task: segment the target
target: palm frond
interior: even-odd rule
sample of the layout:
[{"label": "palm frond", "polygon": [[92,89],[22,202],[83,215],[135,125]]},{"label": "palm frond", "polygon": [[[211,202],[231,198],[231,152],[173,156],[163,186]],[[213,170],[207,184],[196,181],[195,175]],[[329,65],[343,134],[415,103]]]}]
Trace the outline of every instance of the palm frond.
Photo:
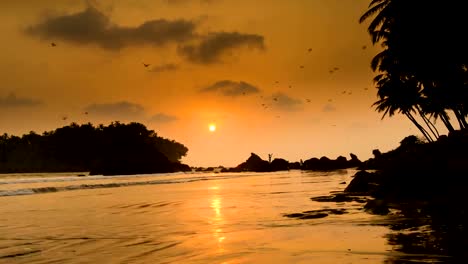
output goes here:
[{"label": "palm frond", "polygon": [[[371,7],[360,17],[359,22],[360,23],[362,23],[370,17],[374,15],[376,13],[381,11],[381,10],[388,4],[384,2],[388,0],[380,0],[376,1],[372,1],[369,7]],[[373,6],[372,7],[372,2],[382,2]]]}]

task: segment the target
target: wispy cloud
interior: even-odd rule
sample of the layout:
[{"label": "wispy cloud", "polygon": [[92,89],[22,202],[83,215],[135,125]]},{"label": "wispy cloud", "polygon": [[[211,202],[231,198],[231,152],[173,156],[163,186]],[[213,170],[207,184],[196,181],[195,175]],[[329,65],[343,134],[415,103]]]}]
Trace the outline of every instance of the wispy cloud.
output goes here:
[{"label": "wispy cloud", "polygon": [[86,107],[85,106],[85,110],[91,115],[103,118],[107,118],[119,120],[119,121],[124,120],[140,120],[145,118],[146,112],[144,107],[138,104],[133,103],[125,101],[113,103],[92,104]]},{"label": "wispy cloud", "polygon": [[[161,47],[169,45],[176,46],[180,56],[193,63],[208,64],[225,61],[228,57],[233,57],[234,52],[242,49],[255,50],[265,50],[264,38],[262,35],[237,32],[215,32],[207,33],[199,32],[198,27],[199,23],[194,20],[179,19],[173,20],[160,18],[146,21],[136,26],[123,26],[112,22],[109,17],[89,3],[87,8],[81,11],[73,13],[46,17],[39,23],[29,26],[25,31],[28,35],[51,41],[62,41],[80,45],[96,45],[104,49],[117,51],[128,46],[147,45]],[[168,1],[175,4],[181,0]],[[205,0],[201,2],[211,2]]]},{"label": "wispy cloud", "polygon": [[273,101],[272,106],[278,110],[285,111],[298,111],[302,109],[303,103],[301,100],[294,98],[291,97],[286,94],[281,92],[277,92],[271,96],[271,100]]},{"label": "wispy cloud", "polygon": [[230,80],[222,80],[215,83],[200,90],[200,92],[207,92],[220,93],[225,96],[236,97],[236,96],[245,95],[261,92],[259,88],[246,82],[242,81],[238,82]]},{"label": "wispy cloud", "polygon": [[153,66],[150,71],[153,72],[157,73],[164,72],[176,71],[180,69],[180,66],[176,64],[168,63],[169,64],[164,64]]},{"label": "wispy cloud", "polygon": [[179,119],[175,116],[160,112],[154,115],[150,116],[144,106],[139,104],[126,101],[121,101],[119,102],[111,103],[107,103],[93,104],[89,105],[84,109],[91,117],[95,117],[100,119],[116,121],[136,121],[156,123],[171,123]]},{"label": "wispy cloud", "polygon": [[66,15],[52,17],[48,17],[42,22],[27,28],[26,32],[32,35],[38,36],[45,39],[62,40],[78,44],[95,44],[103,48],[117,50],[127,46],[142,44],[146,44],[160,46],[170,43],[177,43],[189,40],[195,38],[195,32],[196,25],[193,21],[183,20],[173,20],[159,19],[147,21],[136,27],[130,27],[120,26],[112,23],[108,17],[97,9],[91,6],[83,11]]},{"label": "wispy cloud", "polygon": [[2,108],[17,107],[28,107],[37,106],[43,104],[41,101],[29,98],[21,97],[17,97],[15,93],[11,93],[2,98],[0,96],[0,107]]},{"label": "wispy cloud", "polygon": [[265,50],[264,37],[256,34],[247,34],[236,32],[215,32],[204,36],[198,44],[193,44],[183,45],[179,47],[179,52],[190,61],[195,63],[206,64],[221,62],[224,56],[226,56],[235,49],[243,48]]},{"label": "wispy cloud", "polygon": [[336,111],[336,107],[334,105],[330,104],[326,104],[322,109],[323,112],[332,112]]},{"label": "wispy cloud", "polygon": [[164,114],[165,113],[158,113],[154,115],[149,119],[149,122],[160,123],[170,123],[175,121],[179,119],[176,116]]}]

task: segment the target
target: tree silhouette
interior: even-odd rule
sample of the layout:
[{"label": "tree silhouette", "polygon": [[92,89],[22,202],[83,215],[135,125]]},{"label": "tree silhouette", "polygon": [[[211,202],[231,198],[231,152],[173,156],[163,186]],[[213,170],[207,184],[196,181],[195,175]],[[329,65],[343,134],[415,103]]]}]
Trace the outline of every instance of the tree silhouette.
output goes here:
[{"label": "tree silhouette", "polygon": [[[461,129],[468,128],[466,103],[468,103],[468,42],[462,33],[468,26],[465,9],[462,1],[392,0],[372,0],[368,9],[360,18],[360,23],[371,19],[368,28],[373,44],[381,44],[383,49],[371,62],[372,69],[379,73],[376,81],[380,99],[375,105],[386,103],[377,109],[383,111],[394,109],[400,109],[401,98],[392,99],[391,96],[407,96],[403,93],[388,93],[382,98],[380,90],[383,86],[377,82],[391,78],[391,82],[384,86],[392,85],[402,89],[418,90],[419,99],[412,101],[412,107],[398,112],[407,115],[414,112],[419,114],[430,133],[422,134],[427,138],[429,134],[438,139],[439,134],[432,121],[440,118],[449,131],[455,130],[448,117],[447,111],[452,111]],[[407,94],[413,96],[414,90]],[[415,124],[420,130],[422,128]]]},{"label": "tree silhouette", "polygon": [[180,163],[181,157],[185,156],[188,150],[184,145],[175,141],[159,137],[153,130],[148,130],[143,124],[137,123],[122,124],[116,121],[107,126],[99,125],[95,127],[90,123],[81,125],[74,123],[39,135],[34,132],[18,137],[5,134],[0,137],[0,172],[30,172],[89,171],[99,174],[123,174],[169,172],[176,170],[186,170],[187,166]]}]

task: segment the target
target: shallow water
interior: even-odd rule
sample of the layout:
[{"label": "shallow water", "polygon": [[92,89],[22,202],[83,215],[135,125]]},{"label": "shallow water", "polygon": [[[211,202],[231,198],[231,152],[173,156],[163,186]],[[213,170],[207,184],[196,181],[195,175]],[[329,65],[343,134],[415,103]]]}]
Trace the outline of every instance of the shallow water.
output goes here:
[{"label": "shallow water", "polygon": [[[313,202],[310,198],[343,190],[354,174],[355,170],[342,170],[333,172],[310,172],[298,171],[267,173],[207,173],[122,176],[114,177],[94,176],[78,177],[74,174],[4,175],[0,177],[0,263],[227,263],[395,263],[413,258],[421,260],[421,256],[401,253],[386,239],[393,233],[386,225],[378,224],[389,220],[389,216],[378,216],[367,214],[361,210],[362,204],[354,202],[342,203],[325,203]],[[326,208],[343,208],[348,213],[317,219],[292,219],[283,216],[287,214]]]}]

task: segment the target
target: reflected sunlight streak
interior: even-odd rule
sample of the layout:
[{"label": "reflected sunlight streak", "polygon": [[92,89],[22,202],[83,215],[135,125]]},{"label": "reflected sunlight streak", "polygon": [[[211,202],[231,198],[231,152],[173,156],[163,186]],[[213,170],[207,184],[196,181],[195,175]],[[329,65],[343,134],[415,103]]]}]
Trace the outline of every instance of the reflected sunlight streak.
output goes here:
[{"label": "reflected sunlight streak", "polygon": [[221,228],[224,224],[224,220],[221,212],[222,206],[222,201],[220,197],[217,193],[219,190],[219,186],[215,186],[210,188],[212,190],[216,192],[213,197],[211,201],[211,208],[212,208],[214,212],[214,216],[211,222],[213,225],[213,235],[217,241],[218,245],[218,252],[224,252],[224,247],[223,249],[222,243],[226,238],[224,235],[223,229]]}]

